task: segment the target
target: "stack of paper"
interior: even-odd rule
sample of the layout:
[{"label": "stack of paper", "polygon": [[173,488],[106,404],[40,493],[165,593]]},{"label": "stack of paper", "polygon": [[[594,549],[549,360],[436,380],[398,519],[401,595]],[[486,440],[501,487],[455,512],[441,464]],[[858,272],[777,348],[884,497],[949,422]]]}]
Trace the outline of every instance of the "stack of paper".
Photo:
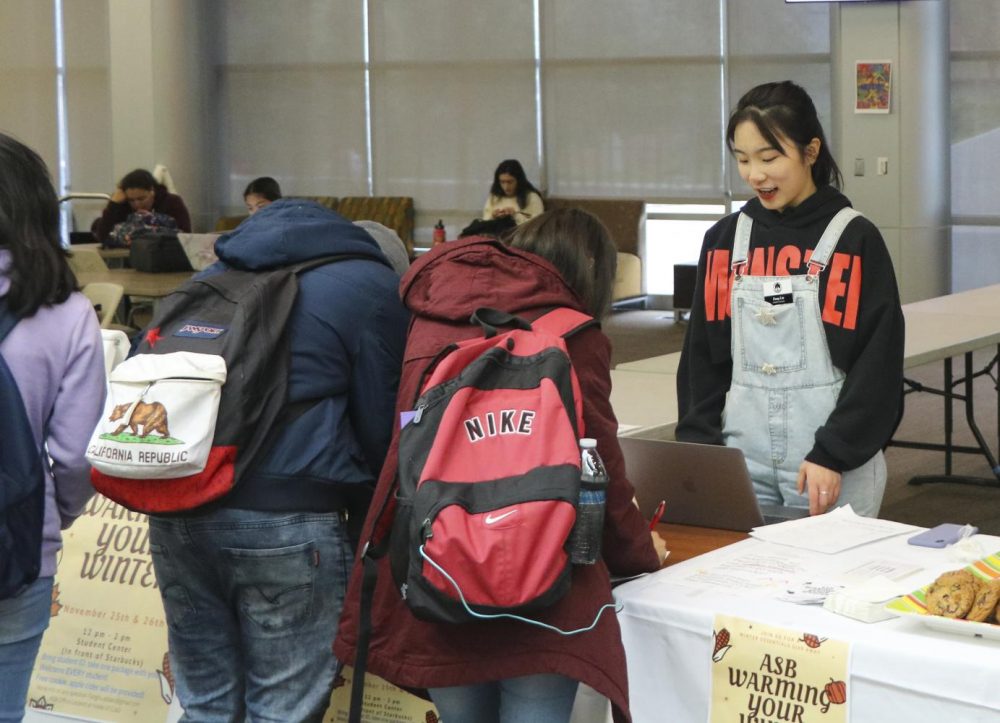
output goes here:
[{"label": "stack of paper", "polygon": [[853,586],[849,586],[828,595],[823,605],[824,609],[867,623],[876,622],[896,617],[885,609],[885,605],[893,599],[908,591],[908,587],[884,577],[878,577]]},{"label": "stack of paper", "polygon": [[862,517],[854,513],[849,504],[835,509],[825,514],[793,520],[756,528],[751,533],[752,537],[765,541],[828,554],[832,554],[889,537],[916,531],[921,528],[892,521]]}]

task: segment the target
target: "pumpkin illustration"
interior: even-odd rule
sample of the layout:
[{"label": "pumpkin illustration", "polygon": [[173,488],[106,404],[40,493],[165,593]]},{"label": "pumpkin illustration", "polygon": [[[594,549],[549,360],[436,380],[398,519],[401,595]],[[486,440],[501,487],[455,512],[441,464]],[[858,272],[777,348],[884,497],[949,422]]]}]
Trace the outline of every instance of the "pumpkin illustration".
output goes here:
[{"label": "pumpkin illustration", "polygon": [[847,694],[847,687],[845,682],[841,680],[835,681],[831,678],[831,682],[827,684],[824,689],[831,703],[839,705],[846,702]]}]

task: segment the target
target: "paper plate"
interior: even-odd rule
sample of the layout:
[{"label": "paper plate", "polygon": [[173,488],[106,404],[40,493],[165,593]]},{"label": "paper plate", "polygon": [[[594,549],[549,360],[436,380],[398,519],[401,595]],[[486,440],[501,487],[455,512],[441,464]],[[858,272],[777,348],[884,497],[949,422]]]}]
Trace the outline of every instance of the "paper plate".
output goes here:
[{"label": "paper plate", "polygon": [[[897,598],[885,606],[886,610],[900,616],[912,616],[927,627],[945,632],[1000,640],[1000,624],[994,624],[955,619],[929,614],[926,607],[926,593],[930,583],[906,595]],[[973,563],[963,568],[981,579],[990,580],[1000,578],[1000,551]]]}]

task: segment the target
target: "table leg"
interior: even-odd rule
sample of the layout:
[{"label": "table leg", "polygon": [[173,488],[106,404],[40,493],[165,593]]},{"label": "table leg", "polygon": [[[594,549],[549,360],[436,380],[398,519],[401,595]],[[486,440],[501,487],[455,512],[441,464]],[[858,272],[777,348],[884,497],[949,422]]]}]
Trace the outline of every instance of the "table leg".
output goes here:
[{"label": "table leg", "polygon": [[[965,353],[964,366],[964,376],[960,381],[965,389],[962,395],[955,395],[952,390],[953,379],[950,359],[945,360],[945,443],[943,447],[946,457],[945,475],[916,476],[908,482],[913,485],[944,482],[964,485],[1000,488],[1000,468],[979,427],[975,415],[975,405],[973,384],[976,377],[986,375],[993,379],[992,370],[1000,359],[1000,346],[998,353],[984,368],[977,372],[973,370],[972,351]],[[953,452],[981,454],[985,457],[994,475],[993,479],[952,474],[951,456]],[[954,398],[964,399],[967,424],[976,441],[977,446],[957,446],[952,443],[953,425],[951,403]],[[998,431],[1000,429],[1000,389],[998,389],[997,410]],[[998,449],[1000,449],[1000,437],[998,437]],[[933,448],[930,444],[923,448]]]}]

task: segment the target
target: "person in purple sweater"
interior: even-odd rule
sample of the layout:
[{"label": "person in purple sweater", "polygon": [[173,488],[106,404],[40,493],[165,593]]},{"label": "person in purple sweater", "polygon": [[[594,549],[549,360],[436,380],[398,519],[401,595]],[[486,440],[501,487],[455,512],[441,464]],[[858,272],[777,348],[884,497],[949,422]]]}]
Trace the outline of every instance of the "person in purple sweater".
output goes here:
[{"label": "person in purple sweater", "polygon": [[14,376],[39,450],[45,445],[49,462],[45,467],[46,495],[40,577],[14,597],[0,600],[0,721],[20,721],[24,714],[28,685],[42,636],[49,623],[53,580],[62,533],[80,513],[93,492],[84,450],[103,408],[105,389],[102,343],[97,317],[89,301],[78,290],[59,238],[58,201],[44,163],[35,152],[6,135],[0,134],[0,295],[20,320],[0,345],[0,352]]}]

